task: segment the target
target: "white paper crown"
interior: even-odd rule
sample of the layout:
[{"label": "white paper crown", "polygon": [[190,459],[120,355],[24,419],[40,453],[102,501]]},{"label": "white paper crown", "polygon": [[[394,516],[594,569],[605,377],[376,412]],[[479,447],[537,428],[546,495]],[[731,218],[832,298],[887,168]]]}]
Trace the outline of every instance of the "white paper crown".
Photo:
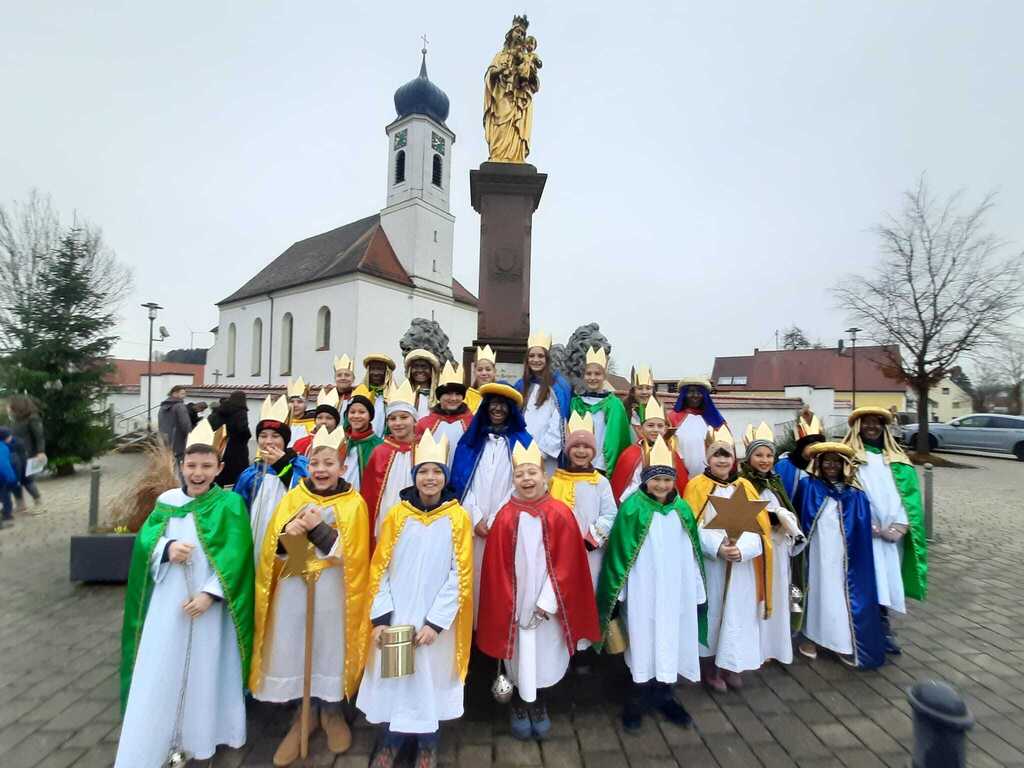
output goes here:
[{"label": "white paper crown", "polygon": [[261,406],[259,421],[269,420],[284,423],[287,421],[289,414],[289,408],[287,399],[284,395],[274,400],[269,394]]},{"label": "white paper crown", "polygon": [[476,362],[480,362],[485,360],[491,362],[492,366],[496,364],[496,354],[489,344],[482,347],[476,347]]},{"label": "white paper crown", "polygon": [[354,362],[347,354],[343,354],[342,356],[334,358],[334,368],[336,373],[346,370],[354,373]]},{"label": "white paper crown", "polygon": [[448,455],[449,442],[446,435],[442,435],[439,441],[435,440],[434,436],[429,428],[427,429],[414,449],[414,465],[418,465],[426,462],[431,462],[441,464],[446,464]]},{"label": "white paper crown", "polygon": [[530,334],[527,343],[527,349],[539,347],[549,351],[552,341],[551,335],[542,331],[538,331]]}]

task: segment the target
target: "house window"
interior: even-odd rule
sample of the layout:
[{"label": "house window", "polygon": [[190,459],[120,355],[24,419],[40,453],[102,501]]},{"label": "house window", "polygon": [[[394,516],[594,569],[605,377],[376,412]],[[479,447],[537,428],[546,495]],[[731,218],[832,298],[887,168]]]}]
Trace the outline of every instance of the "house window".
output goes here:
[{"label": "house window", "polygon": [[726,377],[722,376],[724,377],[719,377],[718,381],[718,385],[733,385],[734,381],[733,377]]},{"label": "house window", "polygon": [[251,359],[251,375],[257,376],[261,374],[262,347],[262,320],[257,318],[253,321],[252,334]]},{"label": "house window", "polygon": [[236,370],[236,328],[234,322],[228,325],[227,342],[227,376],[231,377],[235,376]]},{"label": "house window", "polygon": [[396,154],[394,184],[398,184],[405,181],[405,169],[406,157],[403,149]]},{"label": "house window", "polygon": [[442,185],[442,172],[443,168],[441,156],[435,153],[433,157],[432,178],[432,184],[440,188]]},{"label": "house window", "polygon": [[317,320],[316,347],[319,351],[330,349],[331,313],[329,307],[323,306],[318,310]]},{"label": "house window", "polygon": [[953,409],[957,409],[961,407],[961,401],[955,399],[952,403],[952,407]]},{"label": "house window", "polygon": [[948,387],[943,387],[941,391],[943,396],[944,395],[949,395],[950,393],[950,388]]},{"label": "house window", "polygon": [[733,378],[733,385],[746,385],[748,380],[747,376],[737,376]]},{"label": "house window", "polygon": [[279,373],[282,375],[290,375],[292,368],[292,351],[293,319],[291,313],[285,313],[282,319],[281,334],[280,368]]}]

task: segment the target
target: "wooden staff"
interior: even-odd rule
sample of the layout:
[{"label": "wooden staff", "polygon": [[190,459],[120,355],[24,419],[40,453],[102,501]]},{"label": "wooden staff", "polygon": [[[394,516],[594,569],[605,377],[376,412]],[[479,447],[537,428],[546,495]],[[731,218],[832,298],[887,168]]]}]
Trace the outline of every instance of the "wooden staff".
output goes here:
[{"label": "wooden staff", "polygon": [[280,540],[288,555],[281,573],[281,579],[293,576],[300,576],[306,584],[306,603],[303,694],[300,718],[300,756],[305,759],[308,754],[308,745],[310,729],[312,656],[316,578],[318,574],[309,568],[313,557],[313,546],[304,534],[281,534]]}]

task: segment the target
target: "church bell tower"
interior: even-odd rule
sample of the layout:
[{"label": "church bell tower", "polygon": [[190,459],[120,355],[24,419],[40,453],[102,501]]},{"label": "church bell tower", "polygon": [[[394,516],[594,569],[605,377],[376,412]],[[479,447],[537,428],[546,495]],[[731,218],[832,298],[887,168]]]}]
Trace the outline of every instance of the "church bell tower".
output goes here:
[{"label": "church bell tower", "polygon": [[401,263],[417,286],[448,297],[452,295],[452,265],[454,218],[450,212],[450,188],[452,153],[455,136],[445,123],[449,113],[449,99],[443,91],[428,79],[426,65],[426,48],[423,48],[419,75],[399,88],[393,95],[397,118],[386,127],[388,146],[387,181],[387,205],[381,212],[381,224]]}]

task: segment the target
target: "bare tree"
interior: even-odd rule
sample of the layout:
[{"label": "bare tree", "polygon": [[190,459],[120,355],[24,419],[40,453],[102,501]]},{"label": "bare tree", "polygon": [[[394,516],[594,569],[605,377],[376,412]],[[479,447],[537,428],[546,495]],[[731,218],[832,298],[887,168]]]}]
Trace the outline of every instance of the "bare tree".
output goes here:
[{"label": "bare tree", "polygon": [[1024,282],[1020,267],[1021,253],[1004,256],[1006,244],[986,229],[986,218],[994,204],[994,193],[987,194],[975,208],[962,212],[962,192],[956,192],[941,204],[931,195],[923,174],[915,189],[906,191],[903,209],[898,216],[889,214],[877,229],[882,255],[869,276],[848,276],[832,290],[840,305],[878,344],[898,344],[901,354],[889,358],[889,369],[917,392],[918,425],[917,452],[925,455],[930,449],[928,430],[928,398],[930,387],[942,379],[957,360],[994,342],[1016,312],[1024,308]]},{"label": "bare tree", "polygon": [[995,344],[986,348],[976,358],[985,379],[992,386],[984,393],[992,397],[1005,392],[1008,396],[1007,406],[1009,413],[1018,415],[1022,414],[1022,396],[1024,396],[1024,329],[1017,327],[1010,327],[1000,334]]}]

